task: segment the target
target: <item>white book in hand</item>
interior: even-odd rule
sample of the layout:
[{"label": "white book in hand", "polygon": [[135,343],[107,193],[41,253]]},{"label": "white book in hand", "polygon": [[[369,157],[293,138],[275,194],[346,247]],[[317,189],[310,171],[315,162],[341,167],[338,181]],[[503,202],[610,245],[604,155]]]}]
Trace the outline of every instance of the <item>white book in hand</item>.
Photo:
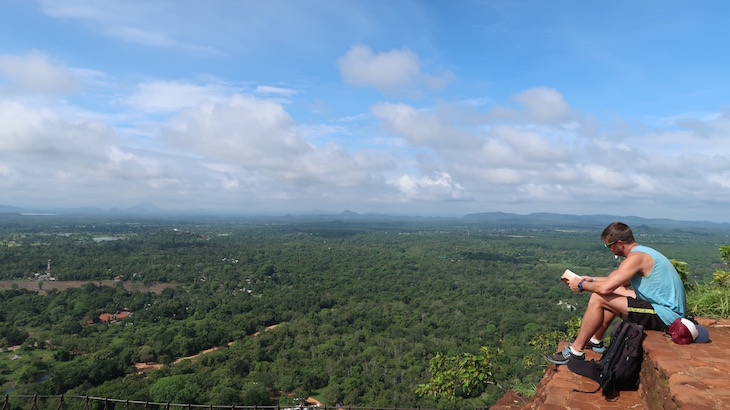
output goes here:
[{"label": "white book in hand", "polygon": [[566,283],[567,283],[574,278],[579,278],[580,276],[568,269],[567,268],[561,276],[561,280]]}]

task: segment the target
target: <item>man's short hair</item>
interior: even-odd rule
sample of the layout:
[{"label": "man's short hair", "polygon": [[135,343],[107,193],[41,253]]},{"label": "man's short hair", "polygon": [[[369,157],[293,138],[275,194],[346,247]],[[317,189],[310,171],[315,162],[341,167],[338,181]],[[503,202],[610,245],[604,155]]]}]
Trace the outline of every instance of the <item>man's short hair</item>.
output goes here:
[{"label": "man's short hair", "polygon": [[601,235],[601,239],[609,243],[619,241],[619,240],[625,243],[634,243],[635,241],[631,228],[626,224],[622,222],[613,222],[607,226],[604,230]]}]

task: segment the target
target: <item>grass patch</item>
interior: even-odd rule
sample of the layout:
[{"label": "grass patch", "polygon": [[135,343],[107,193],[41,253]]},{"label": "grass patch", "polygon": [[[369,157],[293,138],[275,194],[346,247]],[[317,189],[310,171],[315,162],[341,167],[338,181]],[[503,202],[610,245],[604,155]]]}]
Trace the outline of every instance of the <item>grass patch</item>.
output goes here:
[{"label": "grass patch", "polygon": [[715,318],[730,318],[730,288],[715,286],[717,285],[706,285],[699,286],[691,290],[687,293],[687,305],[689,313],[696,316]]},{"label": "grass patch", "polygon": [[512,387],[512,390],[517,394],[521,396],[528,397],[532,397],[536,394],[537,385],[533,383],[522,383]]},{"label": "grass patch", "polygon": [[[0,368],[3,369],[0,377],[4,380],[19,380],[27,382],[33,382],[45,374],[53,360],[53,353],[44,349],[24,348],[13,351],[4,351],[0,353]],[[5,383],[3,387],[13,387],[15,383]]]}]

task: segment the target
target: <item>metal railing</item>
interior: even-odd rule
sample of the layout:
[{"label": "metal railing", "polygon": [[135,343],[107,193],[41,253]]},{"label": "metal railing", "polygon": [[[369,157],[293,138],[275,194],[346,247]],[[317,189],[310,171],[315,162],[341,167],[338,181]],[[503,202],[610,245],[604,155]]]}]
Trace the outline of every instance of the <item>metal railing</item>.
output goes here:
[{"label": "metal railing", "polygon": [[384,408],[380,407],[328,406],[296,405],[289,406],[243,405],[203,405],[179,403],[163,403],[147,401],[127,400],[88,396],[66,395],[12,395],[6,394],[3,405],[1,410],[174,410],[206,409],[239,410],[249,409],[260,410],[311,410],[315,409],[320,410],[334,409],[343,410],[428,410],[419,408],[404,408],[394,407]]}]

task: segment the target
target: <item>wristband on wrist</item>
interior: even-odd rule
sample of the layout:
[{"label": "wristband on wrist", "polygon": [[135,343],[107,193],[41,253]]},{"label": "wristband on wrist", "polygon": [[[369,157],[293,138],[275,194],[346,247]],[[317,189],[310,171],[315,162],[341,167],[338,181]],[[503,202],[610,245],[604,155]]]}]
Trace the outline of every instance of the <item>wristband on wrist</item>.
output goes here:
[{"label": "wristband on wrist", "polygon": [[578,288],[579,292],[582,292],[583,290],[583,284],[584,280],[581,280],[578,284]]}]

